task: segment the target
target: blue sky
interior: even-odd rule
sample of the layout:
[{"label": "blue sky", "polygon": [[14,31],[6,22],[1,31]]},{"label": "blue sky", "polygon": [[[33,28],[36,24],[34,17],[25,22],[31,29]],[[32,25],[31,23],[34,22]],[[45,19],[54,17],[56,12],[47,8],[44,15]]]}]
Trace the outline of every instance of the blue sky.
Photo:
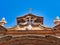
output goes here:
[{"label": "blue sky", "polygon": [[22,16],[29,13],[29,8],[32,8],[32,10],[33,8],[32,13],[38,16],[43,16],[44,18],[44,25],[52,27],[54,26],[53,19],[54,21],[56,16],[60,16],[60,0],[0,0],[0,19],[1,21],[2,17],[5,17],[7,22],[6,27],[10,27],[16,25],[17,25],[16,17],[21,16]]}]

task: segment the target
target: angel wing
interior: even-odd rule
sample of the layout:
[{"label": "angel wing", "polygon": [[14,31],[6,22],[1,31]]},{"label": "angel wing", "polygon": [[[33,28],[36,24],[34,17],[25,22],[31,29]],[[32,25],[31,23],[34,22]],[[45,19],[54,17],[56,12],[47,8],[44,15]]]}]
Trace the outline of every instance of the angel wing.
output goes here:
[{"label": "angel wing", "polygon": [[35,20],[32,20],[32,24],[35,25],[39,25],[39,23],[35,23]]},{"label": "angel wing", "polygon": [[28,23],[26,22],[24,23],[18,23],[21,25],[26,25]]}]

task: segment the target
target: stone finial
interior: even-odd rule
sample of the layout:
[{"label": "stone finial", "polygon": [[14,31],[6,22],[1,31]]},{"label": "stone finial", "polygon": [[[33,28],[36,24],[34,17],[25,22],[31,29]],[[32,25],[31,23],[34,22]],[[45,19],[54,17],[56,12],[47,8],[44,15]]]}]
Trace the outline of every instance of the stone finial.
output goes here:
[{"label": "stone finial", "polygon": [[56,20],[59,20],[59,16],[58,17],[57,15]]},{"label": "stone finial", "polygon": [[55,26],[60,24],[60,20],[58,15],[54,21]]},{"label": "stone finial", "polygon": [[5,26],[6,22],[7,23],[5,19],[6,18],[2,18],[1,22],[0,20],[0,25],[3,26]]},{"label": "stone finial", "polygon": [[2,18],[2,22],[4,22],[6,24],[7,23],[4,17]]}]

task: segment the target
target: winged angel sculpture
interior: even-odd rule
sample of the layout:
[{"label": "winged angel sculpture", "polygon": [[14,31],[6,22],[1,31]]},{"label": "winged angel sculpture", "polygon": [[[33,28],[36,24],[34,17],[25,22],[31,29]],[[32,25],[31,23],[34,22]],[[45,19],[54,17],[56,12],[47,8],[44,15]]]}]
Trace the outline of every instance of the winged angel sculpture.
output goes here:
[{"label": "winged angel sculpture", "polygon": [[26,18],[24,23],[18,23],[21,25],[28,25],[28,30],[31,30],[32,28],[32,23],[34,25],[38,25],[40,24],[35,22],[35,21],[37,18],[32,19],[30,18],[27,19]]}]

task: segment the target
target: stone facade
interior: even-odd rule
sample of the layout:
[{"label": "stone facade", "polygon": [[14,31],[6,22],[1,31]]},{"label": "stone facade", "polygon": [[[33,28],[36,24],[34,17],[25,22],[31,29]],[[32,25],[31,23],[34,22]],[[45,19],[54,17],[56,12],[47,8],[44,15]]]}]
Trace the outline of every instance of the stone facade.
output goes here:
[{"label": "stone facade", "polygon": [[4,26],[6,23],[5,18],[2,19],[2,21],[0,21],[0,35],[1,33],[0,38],[0,45],[60,45],[60,42],[59,44],[60,40],[60,21],[59,17],[55,18],[57,19],[55,20],[54,21],[55,26],[51,28],[52,27],[44,26],[44,21],[43,23],[44,19],[44,18],[40,16],[36,16],[36,15],[29,13],[31,14],[24,15],[26,16],[18,17],[17,18],[17,25],[9,28],[7,28]]}]

